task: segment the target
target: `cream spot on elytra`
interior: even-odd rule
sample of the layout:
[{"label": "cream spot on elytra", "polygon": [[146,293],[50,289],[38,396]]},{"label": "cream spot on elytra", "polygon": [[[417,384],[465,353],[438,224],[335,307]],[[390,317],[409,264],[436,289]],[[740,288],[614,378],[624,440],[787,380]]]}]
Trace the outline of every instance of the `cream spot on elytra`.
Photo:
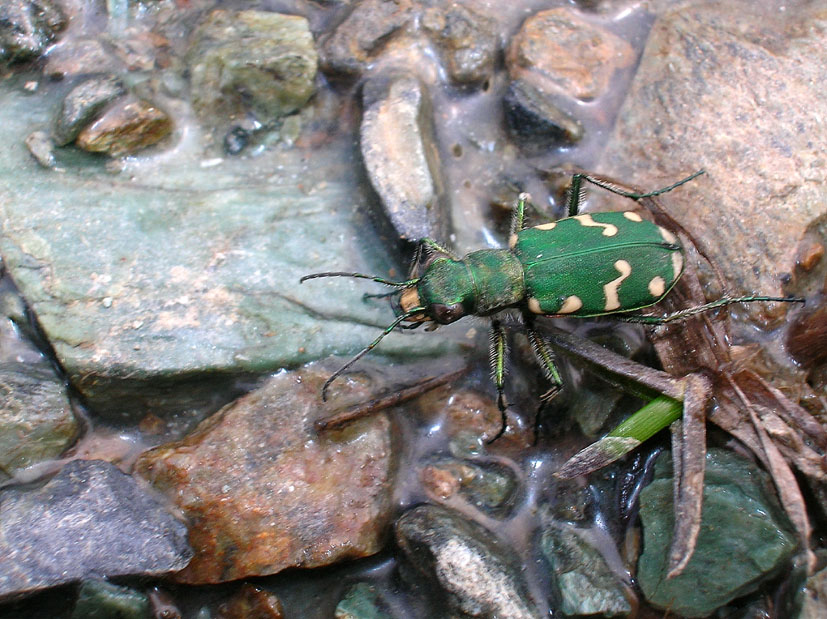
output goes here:
[{"label": "cream spot on elytra", "polygon": [[535,229],[540,230],[550,230],[556,227],[557,223],[555,222],[550,222],[548,223],[542,224],[535,226]]},{"label": "cream spot on elytra", "polygon": [[539,302],[535,297],[529,298],[527,303],[529,310],[533,313],[538,314],[542,314],[544,313],[541,308]]},{"label": "cream spot on elytra", "polygon": [[640,222],[642,221],[642,217],[638,214],[634,212],[630,211],[623,212],[623,216],[627,219],[634,222]]},{"label": "cream spot on elytra", "polygon": [[628,261],[624,260],[618,260],[614,262],[615,269],[621,274],[617,277],[603,286],[606,302],[604,308],[605,311],[617,310],[620,306],[618,291],[620,284],[631,274],[632,268]]},{"label": "cream spot on elytra", "polygon": [[681,253],[675,250],[672,254],[673,277],[676,279],[681,275],[683,268],[683,257]]},{"label": "cream spot on elytra", "polygon": [[655,276],[650,281],[648,285],[648,289],[650,293],[653,297],[660,297],[664,294],[665,290],[665,282],[663,278],[659,276]]},{"label": "cream spot on elytra", "polygon": [[616,235],[618,231],[616,225],[603,223],[595,222],[589,214],[585,214],[583,215],[579,215],[572,217],[575,219],[582,225],[586,227],[603,227],[602,235],[609,237]]},{"label": "cream spot on elytra", "polygon": [[663,239],[667,242],[671,244],[677,244],[677,237],[669,231],[662,227],[658,225],[658,229]]},{"label": "cream spot on elytra", "polygon": [[573,313],[581,308],[583,304],[581,299],[575,295],[567,297],[558,311],[558,313],[563,314]]}]

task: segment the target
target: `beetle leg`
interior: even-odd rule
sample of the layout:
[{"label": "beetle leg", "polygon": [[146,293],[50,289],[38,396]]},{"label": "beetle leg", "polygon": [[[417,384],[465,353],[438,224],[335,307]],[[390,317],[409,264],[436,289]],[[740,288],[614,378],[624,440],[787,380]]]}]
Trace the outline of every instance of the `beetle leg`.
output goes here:
[{"label": "beetle leg", "polygon": [[449,257],[454,260],[461,260],[461,257],[457,256],[453,251],[439,244],[433,239],[425,237],[420,242],[420,248],[425,247],[429,250]]},{"label": "beetle leg", "polygon": [[507,426],[507,418],[506,413],[507,403],[505,399],[504,391],[505,371],[506,373],[505,361],[507,354],[507,342],[504,328],[499,320],[493,320],[490,341],[490,352],[491,374],[496,386],[498,394],[497,404],[501,413],[502,423],[500,431],[492,438],[487,441],[490,445],[504,434]]},{"label": "beetle leg", "polygon": [[527,335],[529,341],[546,378],[551,383],[550,387],[540,398],[549,401],[558,394],[562,385],[562,380],[558,370],[554,362],[554,356],[545,340],[534,328],[533,322],[527,320]]},{"label": "beetle leg", "polygon": [[519,194],[516,207],[512,218],[510,230],[511,234],[514,235],[525,229],[525,211],[526,205],[530,199],[530,194],[523,192]]},{"label": "beetle leg", "polygon": [[579,205],[584,197],[584,190],[582,187],[582,179],[590,180],[589,179],[588,175],[581,173],[575,173],[572,177],[570,186],[567,193],[567,208],[568,216],[572,217],[578,214],[579,210]]},{"label": "beetle leg", "polygon": [[678,320],[684,319],[695,315],[722,307],[737,303],[760,302],[786,302],[805,303],[804,298],[788,297],[748,296],[734,298],[724,297],[715,301],[702,305],[681,310],[662,316],[638,315],[631,314],[627,315],[620,314],[616,316],[620,321],[640,323],[651,325],[659,325]]},{"label": "beetle leg", "polygon": [[535,330],[532,318],[526,317],[525,321],[528,339],[546,378],[550,384],[549,389],[540,396],[541,404],[536,411],[534,423],[534,443],[537,443],[540,431],[542,409],[561,392],[562,380],[554,360],[554,355],[544,338]]}]

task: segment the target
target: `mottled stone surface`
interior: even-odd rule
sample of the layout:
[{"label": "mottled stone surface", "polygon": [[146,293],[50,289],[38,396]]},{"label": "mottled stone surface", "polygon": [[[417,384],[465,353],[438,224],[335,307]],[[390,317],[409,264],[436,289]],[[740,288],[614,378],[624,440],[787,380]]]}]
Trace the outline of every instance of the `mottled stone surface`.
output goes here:
[{"label": "mottled stone surface", "polygon": [[503,102],[508,128],[517,139],[520,147],[538,150],[546,149],[565,143],[575,143],[583,137],[584,129],[574,116],[564,109],[566,105],[560,95],[549,95],[528,82],[521,80],[516,80],[511,82],[505,94]]},{"label": "mottled stone surface", "polygon": [[69,463],[47,485],[35,490],[6,489],[0,496],[0,554],[6,559],[0,563],[0,600],[96,575],[157,575],[179,570],[186,565],[191,555],[186,539],[186,526],[172,516],[156,499],[140,489],[136,481],[105,461],[75,461]]},{"label": "mottled stone surface", "polygon": [[[827,148],[827,105],[822,86],[827,77],[823,54],[827,39],[827,13],[819,2],[785,14],[773,8],[773,3],[730,2],[726,3],[692,3],[672,9],[657,19],[650,33],[640,65],[598,170],[628,183],[651,189],[665,186],[700,168],[707,174],[661,198],[670,213],[697,238],[728,277],[734,294],[777,294],[807,290],[810,284],[821,286],[817,272],[800,273],[789,289],[783,285],[794,272],[798,246],[808,229],[816,233],[822,246],[827,235],[827,170],[823,155]],[[780,305],[753,304],[748,310],[754,318],[778,317],[790,308]]]},{"label": "mottled stone surface", "polygon": [[58,4],[49,0],[4,0],[0,5],[0,62],[8,63],[25,62],[41,56],[47,46],[66,25],[66,20]]},{"label": "mottled stone surface", "polygon": [[240,589],[230,600],[220,606],[217,615],[218,619],[283,619],[284,613],[280,599],[274,594],[261,587],[246,583]]},{"label": "mottled stone surface", "polygon": [[428,463],[420,469],[420,478],[423,488],[433,496],[444,500],[456,495],[482,511],[493,512],[498,514],[507,513],[512,504],[518,486],[513,469],[496,463],[483,464],[451,458],[441,458]]},{"label": "mottled stone surface", "polygon": [[360,130],[361,149],[363,158],[371,183],[379,196],[388,219],[401,238],[414,242],[427,237],[442,243],[447,242],[450,229],[450,214],[443,193],[439,156],[435,146],[432,123],[430,101],[422,84],[416,77],[394,74],[372,77],[363,87],[364,112]]},{"label": "mottled stone surface", "polygon": [[[55,110],[53,103],[13,89],[5,91],[0,120],[0,140],[11,146],[0,150],[0,252],[6,269],[30,307],[68,377],[97,412],[118,415],[144,414],[148,405],[157,414],[190,406],[194,400],[213,397],[239,376],[299,364],[332,354],[351,355],[371,341],[394,318],[387,302],[362,300],[362,294],[383,289],[364,281],[333,279],[298,284],[299,277],[317,271],[362,271],[388,276],[394,265],[363,213],[369,203],[350,162],[359,156],[352,143],[324,142],[308,159],[300,149],[267,151],[254,159],[205,161],[198,145],[177,144],[177,159],[147,158],[120,174],[107,173],[99,162],[68,165],[64,175],[40,168],[22,144],[32,125],[50,126]],[[387,336],[373,354],[409,359],[454,348],[449,328],[440,335],[403,333]]]},{"label": "mottled stone surface", "polygon": [[69,403],[64,382],[58,378],[49,364],[44,361],[40,363],[18,363],[6,362],[0,363],[0,479],[12,476],[19,470],[48,459],[56,458],[71,445],[78,433],[79,427]]},{"label": "mottled stone surface", "polygon": [[498,48],[497,25],[493,19],[459,3],[451,3],[444,6],[429,7],[423,11],[421,19],[422,28],[436,44],[451,82],[462,85],[477,85],[492,77]]},{"label": "mottled stone surface", "polygon": [[529,596],[516,556],[492,534],[479,525],[464,519],[461,515],[446,508],[432,505],[422,505],[406,512],[395,524],[396,540],[409,566],[411,577],[423,580],[437,599],[443,596],[452,610],[472,616],[481,616],[536,619],[542,615]]},{"label": "mottled stone surface", "polygon": [[551,568],[561,601],[559,609],[564,616],[598,616],[603,617],[628,616],[632,611],[630,600],[633,596],[630,584],[621,582],[597,547],[589,542],[590,531],[559,522],[546,521],[541,538],[541,549]]},{"label": "mottled stone surface", "polygon": [[101,580],[85,580],[81,584],[71,619],[145,619],[148,615],[150,607],[146,594],[130,588],[120,586]]},{"label": "mottled stone surface", "polygon": [[269,121],[297,110],[306,103],[314,91],[317,66],[317,56],[307,20],[303,17],[263,11],[239,11],[213,10],[192,34],[192,41],[188,55],[192,103],[196,111],[203,116],[212,115],[228,118],[242,118],[248,109],[259,115],[262,121]]},{"label": "mottled stone surface", "polygon": [[768,475],[746,459],[724,450],[712,449],[707,454],[702,520],[695,552],[681,575],[670,579],[665,578],[674,523],[671,456],[668,452],[660,456],[656,465],[654,480],[640,494],[640,515],[643,526],[643,551],[638,564],[638,581],[645,597],[653,605],[687,617],[704,617],[731,600],[756,590],[763,579],[773,576],[788,563],[796,549],[797,543],[789,522],[778,503]]},{"label": "mottled stone surface", "polygon": [[412,0],[364,0],[353,4],[345,17],[330,34],[323,38],[320,43],[321,64],[325,71],[346,75],[357,75],[361,73],[368,62],[378,56],[389,42],[405,29],[414,17],[414,10]]},{"label": "mottled stone surface", "polygon": [[819,619],[827,616],[827,568],[815,573],[806,580],[805,586],[799,593],[799,607],[798,612],[795,616],[795,619]]},{"label": "mottled stone surface", "polygon": [[81,149],[91,152],[104,153],[113,157],[117,157],[132,154],[157,143],[170,134],[173,128],[172,119],[162,110],[150,103],[129,97],[125,97],[112,105],[98,118],[79,132],[76,142]]},{"label": "mottled stone surface", "polygon": [[70,143],[76,138],[83,128],[98,116],[108,104],[126,92],[121,81],[113,76],[96,76],[82,81],[72,88],[63,100],[59,111],[56,117],[53,136],[56,144],[61,146]]},{"label": "mottled stone surface", "polygon": [[[379,551],[390,516],[393,463],[389,420],[381,415],[355,422],[341,431],[316,437],[311,421],[319,414],[319,392],[329,371],[317,367],[275,376],[262,386],[211,416],[184,440],[154,449],[141,456],[135,470],[176,503],[190,521],[190,541],[196,553],[189,566],[176,577],[186,583],[222,582],[252,576],[272,574],[291,567],[317,567]],[[346,397],[357,400],[369,397],[369,385],[362,381],[350,384]]]},{"label": "mottled stone surface", "polygon": [[334,615],[335,619],[389,619],[393,617],[381,595],[375,588],[367,583],[357,583],[348,589],[341,601],[337,604]]},{"label": "mottled stone surface", "polygon": [[583,100],[592,100],[607,92],[611,79],[618,70],[629,67],[634,59],[634,52],[631,46],[621,38],[583,18],[579,13],[566,7],[537,12],[524,21],[519,31],[512,40],[507,51],[506,64],[511,79],[527,82],[546,95],[557,93]]}]

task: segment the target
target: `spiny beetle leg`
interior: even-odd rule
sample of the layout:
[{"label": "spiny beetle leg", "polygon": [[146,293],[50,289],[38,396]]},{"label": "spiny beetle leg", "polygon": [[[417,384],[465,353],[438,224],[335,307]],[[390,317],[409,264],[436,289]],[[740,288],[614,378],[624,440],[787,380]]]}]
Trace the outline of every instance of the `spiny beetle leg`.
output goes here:
[{"label": "spiny beetle leg", "polygon": [[449,257],[454,260],[461,260],[461,257],[457,255],[451,250],[437,243],[434,239],[428,238],[423,238],[420,242],[420,247],[424,247],[431,251],[448,256]]},{"label": "spiny beetle leg", "polygon": [[586,175],[581,173],[575,173],[572,177],[570,186],[567,195],[567,212],[569,217],[572,217],[578,214],[580,202],[584,199],[584,190],[582,187],[582,180],[584,179],[588,180],[590,178]]},{"label": "spiny beetle leg", "polygon": [[539,432],[543,407],[546,405],[560,393],[562,385],[562,380],[554,361],[554,355],[542,336],[538,333],[534,327],[533,317],[526,315],[524,319],[526,326],[527,336],[537,359],[550,386],[548,390],[540,396],[541,404],[535,415],[534,428],[534,444],[538,441]]},{"label": "spiny beetle leg", "polygon": [[534,352],[546,378],[551,384],[549,391],[542,397],[549,399],[555,395],[562,385],[562,380],[554,362],[554,356],[544,338],[535,330],[533,320],[526,320],[526,321],[527,336]]},{"label": "spiny beetle leg", "polygon": [[493,320],[490,339],[490,352],[491,374],[496,386],[498,394],[497,402],[501,415],[502,424],[499,432],[492,438],[487,441],[489,445],[501,437],[505,432],[507,425],[507,417],[506,413],[507,405],[504,393],[505,369],[505,361],[507,354],[507,341],[505,331],[499,320]]},{"label": "spiny beetle leg", "polygon": [[510,233],[513,235],[525,229],[525,211],[526,205],[531,198],[529,193],[523,192],[518,195],[517,205],[512,218]]},{"label": "spiny beetle leg", "polygon": [[735,298],[725,297],[706,304],[681,310],[662,316],[634,315],[635,314],[623,315],[617,315],[618,319],[625,322],[641,323],[651,325],[659,325],[688,318],[695,315],[737,303],[762,302],[773,302],[804,303],[805,299],[802,298],[790,297],[748,296]]}]

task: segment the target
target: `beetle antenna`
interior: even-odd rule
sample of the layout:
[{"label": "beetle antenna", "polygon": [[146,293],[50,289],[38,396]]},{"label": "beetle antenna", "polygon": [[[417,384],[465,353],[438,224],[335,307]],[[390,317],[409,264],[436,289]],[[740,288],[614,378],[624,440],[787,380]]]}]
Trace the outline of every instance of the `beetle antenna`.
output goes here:
[{"label": "beetle antenna", "polygon": [[389,334],[405,320],[418,313],[423,312],[426,308],[422,306],[412,309],[396,318],[374,341],[358,353],[328,378],[322,388],[322,400],[327,402],[327,390],[331,383],[345,371],[374,348],[383,338]]},{"label": "beetle antenna", "polygon": [[394,282],[381,277],[359,273],[341,272],[324,272],[302,276],[298,282],[303,283],[308,280],[313,279],[327,277],[348,277],[366,279],[385,285],[402,288],[412,286],[419,282],[419,278],[411,279],[400,282]]}]

